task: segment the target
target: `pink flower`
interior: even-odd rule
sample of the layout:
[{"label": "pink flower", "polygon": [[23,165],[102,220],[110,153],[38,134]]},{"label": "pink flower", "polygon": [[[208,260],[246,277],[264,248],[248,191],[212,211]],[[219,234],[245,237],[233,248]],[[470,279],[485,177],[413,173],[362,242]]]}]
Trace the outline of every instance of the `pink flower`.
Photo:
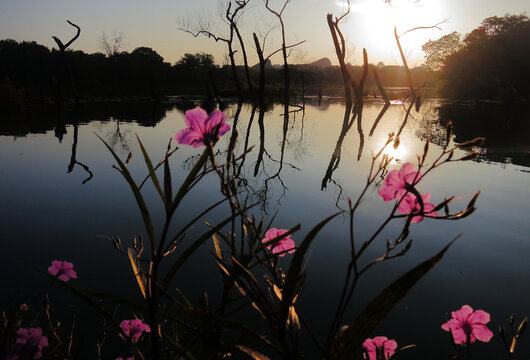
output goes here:
[{"label": "pink flower", "polygon": [[421,177],[421,175],[418,171],[414,171],[415,165],[409,162],[403,165],[400,170],[393,170],[388,173],[384,180],[384,183],[379,190],[379,194],[383,199],[385,201],[389,201],[394,199],[399,198],[405,194],[407,190],[405,184],[413,185],[414,182],[418,182]]},{"label": "pink flower", "polygon": [[493,333],[484,325],[490,321],[490,314],[482,310],[473,311],[473,310],[469,305],[465,305],[459,310],[452,312],[452,319],[440,326],[446,331],[451,331],[455,344],[465,345],[469,336],[470,342],[471,344],[477,340],[488,343],[493,336]]},{"label": "pink flower", "polygon": [[[404,214],[417,213],[421,211],[421,206],[416,195],[409,193],[403,198],[397,209]],[[432,211],[435,207],[434,205],[428,202],[430,199],[430,193],[428,192],[422,195],[423,206],[424,205],[422,215],[417,215],[412,218],[411,223],[417,223],[423,220],[423,214],[425,214],[432,216],[438,216],[437,212]]]},{"label": "pink flower", "polygon": [[[295,253],[295,242],[291,239],[290,234],[277,242],[273,244],[270,244],[266,246],[267,249],[272,251],[273,254],[281,253],[277,256],[281,257],[285,256],[287,252],[290,253]],[[277,237],[289,231],[286,229],[271,228],[265,233],[265,237],[260,241],[264,244]]]},{"label": "pink flower", "polygon": [[150,327],[146,324],[145,324],[139,319],[134,319],[132,320],[123,320],[120,324],[120,326],[123,331],[131,340],[134,343],[138,342],[139,338],[140,338],[144,331],[149,332],[151,331]]},{"label": "pink flower", "polygon": [[363,344],[364,359],[374,360],[378,360],[382,359],[387,360],[394,354],[397,347],[397,342],[394,340],[390,340],[384,336],[379,336],[372,339],[369,338],[364,341]]},{"label": "pink flower", "polygon": [[48,341],[47,337],[42,335],[42,328],[32,328],[26,329],[21,327],[17,332],[17,337],[15,345],[11,354],[7,358],[7,360],[32,359],[38,359],[42,357],[42,348],[48,345]]},{"label": "pink flower", "polygon": [[22,311],[26,311],[30,308],[26,305],[28,304],[22,303],[24,304],[20,305],[19,310]]},{"label": "pink flower", "polygon": [[230,126],[225,123],[225,114],[219,110],[215,110],[208,115],[206,111],[199,107],[186,111],[185,116],[185,121],[187,128],[179,131],[176,136],[176,139],[179,144],[190,145],[196,148],[203,145],[214,144],[218,139],[221,136],[230,130]]},{"label": "pink flower", "polygon": [[48,272],[52,275],[56,276],[63,281],[67,281],[72,278],[77,278],[76,272],[73,269],[73,264],[67,261],[63,261],[53,260],[52,265],[48,268]]}]

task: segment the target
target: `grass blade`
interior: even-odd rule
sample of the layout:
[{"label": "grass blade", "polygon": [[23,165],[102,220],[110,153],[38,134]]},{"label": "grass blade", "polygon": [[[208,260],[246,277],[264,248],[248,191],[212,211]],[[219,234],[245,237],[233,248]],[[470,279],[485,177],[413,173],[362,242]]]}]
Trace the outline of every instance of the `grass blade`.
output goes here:
[{"label": "grass blade", "polygon": [[165,203],[169,205],[166,209],[166,210],[170,210],[169,206],[172,202],[172,187],[171,174],[169,164],[169,152],[170,154],[171,139],[168,145],[168,146],[164,163],[164,185]]},{"label": "grass blade", "polygon": [[144,160],[148,169],[149,175],[152,181],[155,188],[159,194],[167,210],[168,203],[167,205],[166,200],[155,171],[152,163],[143,144],[137,134],[136,136],[141,150],[144,157]]}]

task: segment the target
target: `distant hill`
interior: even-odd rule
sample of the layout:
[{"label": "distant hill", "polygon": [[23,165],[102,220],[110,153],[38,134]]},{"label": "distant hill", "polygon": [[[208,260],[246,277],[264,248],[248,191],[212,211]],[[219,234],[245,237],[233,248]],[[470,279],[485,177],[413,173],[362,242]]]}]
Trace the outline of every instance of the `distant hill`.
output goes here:
[{"label": "distant hill", "polygon": [[[325,57],[311,63],[305,64],[303,65],[291,64],[288,66],[302,66],[307,69],[323,70],[332,66],[330,59]],[[280,64],[272,64],[270,60],[271,59],[267,59],[265,65],[265,69],[282,69],[284,65]],[[259,71],[259,63],[258,63],[248,68],[252,71]]]},{"label": "distant hill", "polygon": [[[276,65],[273,66],[270,59],[267,59],[265,63],[265,69],[269,69],[278,66]],[[248,68],[252,71],[259,71],[260,64],[258,63]]]},{"label": "distant hill", "polygon": [[332,66],[330,59],[326,57],[325,57],[311,63],[304,65],[307,67],[313,67],[321,69],[324,69]]}]

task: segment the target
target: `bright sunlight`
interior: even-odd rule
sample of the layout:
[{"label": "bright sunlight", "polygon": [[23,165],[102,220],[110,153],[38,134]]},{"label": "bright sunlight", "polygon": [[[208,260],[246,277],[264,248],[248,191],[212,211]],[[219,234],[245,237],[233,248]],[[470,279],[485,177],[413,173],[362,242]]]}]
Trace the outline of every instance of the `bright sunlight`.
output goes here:
[{"label": "bright sunlight", "polygon": [[[401,63],[394,36],[394,26],[397,27],[398,35],[417,27],[429,27],[444,21],[444,8],[439,0],[424,1],[420,2],[412,0],[393,0],[391,4],[382,0],[357,0],[350,3],[351,14],[348,23],[349,27],[346,36],[348,41],[356,45],[356,51],[366,47],[370,58],[380,58],[387,62]],[[433,37],[439,36],[439,29],[419,29],[403,36],[400,40],[408,58],[421,61],[423,57],[420,46]],[[347,10],[347,2],[341,0],[336,3]],[[359,59],[349,59],[354,63]]]}]

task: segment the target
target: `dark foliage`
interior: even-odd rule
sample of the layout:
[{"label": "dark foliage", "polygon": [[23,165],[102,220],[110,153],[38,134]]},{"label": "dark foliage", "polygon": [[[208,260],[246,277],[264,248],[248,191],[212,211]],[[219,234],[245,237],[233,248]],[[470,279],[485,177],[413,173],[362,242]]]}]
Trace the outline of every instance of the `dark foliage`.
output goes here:
[{"label": "dark foliage", "polygon": [[485,19],[480,27],[474,30],[465,37],[461,49],[455,53],[447,57],[443,71],[446,82],[444,92],[447,97],[455,99],[486,99],[508,101],[530,99],[530,19],[525,15],[506,15],[502,17],[493,17]]},{"label": "dark foliage", "polygon": [[[230,66],[215,66],[212,55],[203,53],[185,55],[173,65],[168,63],[154,50],[148,47],[140,47],[130,52],[122,52],[108,56],[101,53],[87,54],[81,51],[65,51],[64,55],[69,66],[78,94],[84,99],[132,98],[137,97],[153,98],[158,101],[162,95],[199,94],[214,97],[216,89],[222,96],[237,96],[237,91]],[[29,100],[40,99],[54,99],[58,86],[66,86],[59,80],[66,75],[59,51],[50,49],[35,42],[19,42],[12,40],[0,40],[0,103],[22,103]],[[300,95],[304,86],[306,95],[315,95],[321,92],[326,95],[342,95],[342,80],[339,67],[334,66],[325,68],[307,65],[289,65],[292,74],[291,87],[291,94]],[[269,64],[266,68],[265,94],[272,98],[280,94],[283,82],[282,66],[273,66]],[[399,87],[407,85],[404,69],[398,66],[388,66],[378,70],[383,85]],[[437,79],[434,73],[425,68],[413,69],[417,86],[433,86]],[[378,94],[376,85],[370,71],[365,86],[365,95]],[[362,67],[347,65],[353,77],[361,75]],[[250,74],[254,83],[259,83],[259,72],[257,68],[251,68]],[[72,96],[70,89],[66,88],[61,91],[66,97]],[[244,76],[244,68],[241,66],[236,69]]]}]

